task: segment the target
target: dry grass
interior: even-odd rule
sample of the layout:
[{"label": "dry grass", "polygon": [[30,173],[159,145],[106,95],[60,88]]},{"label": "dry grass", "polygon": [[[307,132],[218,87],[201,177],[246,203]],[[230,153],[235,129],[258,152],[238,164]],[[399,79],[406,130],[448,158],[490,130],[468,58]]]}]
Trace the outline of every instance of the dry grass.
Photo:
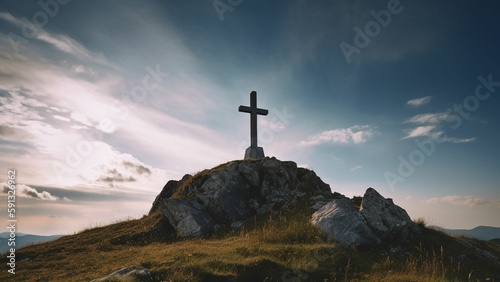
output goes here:
[{"label": "dry grass", "polygon": [[422,228],[426,227],[427,226],[427,222],[425,218],[416,218],[418,219],[414,220],[415,223]]},{"label": "dry grass", "polygon": [[[390,252],[390,246],[383,246],[370,250],[359,251],[354,248],[339,248],[327,242],[318,230],[309,223],[307,203],[290,209],[285,213],[277,213],[249,222],[240,230],[224,230],[203,238],[175,240],[153,236],[150,231],[163,219],[158,213],[136,220],[132,220],[92,229],[48,243],[28,247],[18,250],[15,278],[6,271],[0,272],[0,281],[44,281],[88,281],[108,274],[123,267],[141,265],[150,269],[156,281],[227,281],[230,277],[240,281],[280,281],[294,277],[298,281],[363,281],[367,280],[386,281],[467,281],[469,272],[474,269],[474,279],[486,279],[488,271],[494,269],[472,251],[465,248],[453,238],[434,230],[424,229],[423,235],[413,238],[402,247],[405,251]],[[457,254],[464,254],[474,262],[466,266],[451,258]],[[5,255],[0,261],[5,266]]]},{"label": "dry grass", "polygon": [[430,253],[421,247],[420,247],[417,253],[406,259],[405,263],[399,262],[393,258],[388,257],[384,260],[374,266],[373,271],[370,276],[373,280],[388,281],[463,281],[463,275],[460,261],[455,262],[451,258],[449,262],[445,260],[445,254],[443,246],[437,254],[434,250]]}]

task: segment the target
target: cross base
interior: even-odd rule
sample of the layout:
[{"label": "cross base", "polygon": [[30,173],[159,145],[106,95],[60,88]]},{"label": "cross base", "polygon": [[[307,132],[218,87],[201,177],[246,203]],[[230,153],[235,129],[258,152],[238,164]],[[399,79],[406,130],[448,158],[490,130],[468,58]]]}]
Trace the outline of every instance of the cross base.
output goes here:
[{"label": "cross base", "polygon": [[265,157],[263,148],[261,147],[254,147],[250,146],[252,147],[247,148],[245,152],[245,156],[244,158],[245,160],[254,159],[261,159]]}]

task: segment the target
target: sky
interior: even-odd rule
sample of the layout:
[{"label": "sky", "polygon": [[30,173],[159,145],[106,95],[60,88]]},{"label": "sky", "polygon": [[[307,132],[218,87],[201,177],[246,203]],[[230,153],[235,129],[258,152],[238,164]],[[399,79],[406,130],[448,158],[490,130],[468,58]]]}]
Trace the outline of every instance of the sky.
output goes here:
[{"label": "sky", "polygon": [[270,110],[268,116],[258,118],[259,142],[266,154],[313,170],[335,191],[350,197],[362,195],[369,186],[405,209],[413,219],[424,218],[428,224],[449,228],[471,228],[481,225],[500,226],[499,122],[500,62],[499,1],[385,1],[250,1],[246,0],[166,1],[74,1],[64,0],[17,1],[0,0],[0,184],[1,218],[7,219],[8,181],[11,176],[16,183],[16,215],[18,231],[33,234],[72,234],[88,228],[147,214],[154,199],[166,182],[231,160],[242,159],[250,142],[248,114],[238,112],[239,105],[249,105],[249,92],[258,91],[258,107]]}]

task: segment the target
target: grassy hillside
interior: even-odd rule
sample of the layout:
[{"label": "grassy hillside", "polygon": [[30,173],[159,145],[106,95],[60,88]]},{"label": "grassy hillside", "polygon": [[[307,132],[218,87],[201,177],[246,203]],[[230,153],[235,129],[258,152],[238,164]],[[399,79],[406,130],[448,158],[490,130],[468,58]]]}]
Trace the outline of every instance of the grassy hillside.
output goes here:
[{"label": "grassy hillside", "polygon": [[[341,248],[327,242],[317,229],[309,224],[309,203],[302,203],[286,213],[282,213],[260,218],[248,223],[240,230],[220,230],[208,237],[192,239],[176,240],[172,238],[163,238],[155,227],[163,218],[158,213],[136,220],[131,220],[88,230],[50,242],[21,249],[16,252],[16,275],[7,273],[6,258],[2,255],[1,264],[6,270],[0,272],[0,281],[87,281],[104,276],[122,267],[141,265],[150,269],[156,281],[228,281],[229,277],[240,281],[282,281],[286,279],[299,278],[291,281],[356,281],[369,280],[392,281],[469,281],[470,272],[472,281],[488,279],[499,272],[490,255],[500,256],[499,250],[483,241],[451,237],[435,230],[423,228],[423,233],[402,244],[386,245],[367,250],[352,248]],[[477,250],[477,245],[489,252],[483,253]]]}]

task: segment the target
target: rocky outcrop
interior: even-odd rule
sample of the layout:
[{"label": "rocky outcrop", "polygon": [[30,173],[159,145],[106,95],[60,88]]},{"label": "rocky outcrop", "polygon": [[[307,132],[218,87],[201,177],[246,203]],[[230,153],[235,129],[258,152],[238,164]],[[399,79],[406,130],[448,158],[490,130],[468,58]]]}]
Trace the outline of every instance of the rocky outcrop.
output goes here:
[{"label": "rocky outcrop", "polygon": [[377,244],[383,242],[389,242],[393,240],[404,240],[412,233],[419,233],[419,227],[411,220],[406,211],[393,203],[392,199],[387,199],[383,197],[373,188],[368,188],[363,198],[360,209],[358,211],[349,199],[342,197],[335,199],[322,207],[312,215],[311,222],[325,233],[329,239],[343,246],[350,246],[354,245],[363,246]]},{"label": "rocky outcrop", "polygon": [[179,181],[169,181],[154,201],[150,213],[159,210],[165,218],[162,230],[171,230],[176,237],[194,237],[201,236],[222,227],[240,229],[246,220],[275,211],[286,209],[301,199],[309,201],[311,205],[312,223],[324,232],[329,239],[343,246],[362,245],[371,245],[394,240],[404,240],[412,233],[418,233],[418,227],[410,218],[405,210],[395,205],[391,199],[383,198],[374,188],[369,188],[364,195],[359,209],[355,208],[351,200],[340,194],[331,192],[329,185],[325,184],[313,171],[297,167],[296,163],[288,161],[283,162],[271,157],[258,160],[250,160],[229,162],[209,170],[202,171],[194,176],[186,175]]},{"label": "rocky outcrop", "polygon": [[159,209],[166,218],[178,237],[194,237],[202,235],[223,226],[237,228],[241,226],[243,222],[257,215],[265,214],[275,210],[280,210],[296,203],[298,199],[308,196],[332,195],[329,185],[325,184],[314,172],[303,168],[298,168],[295,162],[283,162],[273,158],[265,158],[260,160],[230,162],[208,171],[201,172],[194,176],[186,175],[179,181],[169,181],[155,200],[150,213]]}]

